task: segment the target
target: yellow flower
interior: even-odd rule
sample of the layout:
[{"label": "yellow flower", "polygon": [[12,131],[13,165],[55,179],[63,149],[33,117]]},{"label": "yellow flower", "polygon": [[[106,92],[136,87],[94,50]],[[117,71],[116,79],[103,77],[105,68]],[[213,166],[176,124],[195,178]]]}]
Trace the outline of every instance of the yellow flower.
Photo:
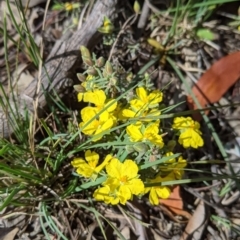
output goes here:
[{"label": "yellow flower", "polygon": [[72,10],[80,7],[80,4],[78,3],[72,3],[66,2],[64,5],[65,11],[72,11]]},{"label": "yellow flower", "polygon": [[82,101],[83,97],[85,93],[86,92],[79,92],[77,95],[78,100],[79,102]]},{"label": "yellow flower", "polygon": [[98,29],[99,32],[107,34],[111,34],[112,33],[114,29],[114,25],[112,23],[109,18],[105,17],[104,18],[103,26]]},{"label": "yellow flower", "polygon": [[66,2],[64,6],[66,11],[70,11],[73,10],[73,4],[72,3]]},{"label": "yellow flower", "polygon": [[130,136],[130,140],[133,142],[141,142],[148,141],[155,145],[159,146],[161,149],[164,145],[164,143],[161,135],[157,134],[159,133],[159,121],[156,121],[158,122],[148,124],[148,126],[146,127],[140,122],[135,123],[137,124],[132,124],[128,126],[127,125],[126,131],[129,136]]},{"label": "yellow flower", "polygon": [[106,186],[99,188],[94,192],[93,197],[98,201],[103,201],[107,204],[110,204],[115,205],[119,203],[119,198],[113,196],[115,195],[111,193],[111,190],[109,186],[107,184]]},{"label": "yellow flower", "polygon": [[[80,123],[79,126],[80,127],[82,132],[87,135],[91,135],[96,136],[91,140],[96,141],[102,138],[104,134],[104,131],[110,130],[114,123],[114,120],[112,116],[106,111],[102,112],[97,118],[96,116],[98,113],[97,109],[93,107],[86,107],[81,110],[81,115],[83,122]],[[91,119],[95,119],[93,120],[91,122]],[[99,135],[97,136],[94,135]]]},{"label": "yellow flower", "polygon": [[138,172],[138,168],[137,164],[133,161],[129,159],[125,160],[122,164],[117,158],[113,158],[110,162],[106,167],[106,171],[108,175],[107,180],[103,183],[103,187],[96,190],[93,195],[96,200],[103,201],[108,204],[116,204],[120,203],[125,205],[127,201],[132,199],[133,195],[138,195],[144,193],[144,186],[143,182],[139,179]]},{"label": "yellow flower", "polygon": [[94,151],[87,150],[85,153],[85,160],[81,158],[74,158],[72,162],[71,163],[74,168],[76,168],[77,173],[87,178],[91,178],[95,180],[98,174],[106,165],[111,159],[112,157],[111,155],[107,155],[104,161],[99,165],[98,166],[99,158],[99,154],[98,154]]},{"label": "yellow flower", "polygon": [[117,119],[120,121],[123,121],[128,119],[122,115],[123,111],[122,107],[122,103],[118,103],[120,104],[117,104],[117,106],[113,113],[113,114],[116,118]]},{"label": "yellow flower", "polygon": [[183,173],[184,175],[184,170],[183,170],[187,165],[187,161],[180,156],[178,159],[178,161],[174,166],[173,173],[176,179],[182,179]]},{"label": "yellow flower", "polygon": [[161,91],[157,90],[152,91],[148,96],[146,89],[142,87],[140,87],[136,89],[136,94],[138,98],[134,99],[133,98],[130,102],[131,107],[136,110],[142,110],[140,109],[148,110],[149,108],[153,108],[157,107],[160,102],[162,101],[163,95]]},{"label": "yellow flower", "polygon": [[159,176],[153,179],[149,179],[148,182],[149,183],[159,183],[159,186],[146,187],[144,192],[145,194],[149,192],[149,202],[153,205],[158,205],[160,201],[159,198],[165,199],[169,198],[171,191],[167,186],[160,186],[161,182],[174,180],[171,175],[166,176],[168,177],[162,178]]},{"label": "yellow flower", "polygon": [[163,93],[158,90],[153,91],[148,95],[146,90],[142,87],[140,87],[136,89],[136,92],[137,98],[132,99],[130,102],[130,108],[128,109],[123,109],[122,114],[124,117],[129,118],[138,117],[143,121],[151,121],[155,118],[159,116],[161,113],[156,107],[158,107],[158,105],[162,100]]},{"label": "yellow flower", "polygon": [[123,109],[122,112],[122,116],[126,118],[138,118],[142,121],[151,121],[156,120],[157,117],[161,115],[161,114],[160,110],[155,109],[147,110],[136,110],[136,111],[129,109]]},{"label": "yellow flower", "polygon": [[[187,165],[187,161],[180,156],[177,162],[175,158],[172,158],[164,162],[165,166],[160,166],[160,170],[166,172],[170,172],[174,175],[175,179],[182,179],[182,177],[184,173],[184,169]],[[168,152],[164,155],[167,156],[171,156],[175,154],[171,152]]]},{"label": "yellow flower", "polygon": [[191,117],[176,117],[174,120],[174,122],[172,128],[180,130],[181,133],[180,134],[178,142],[185,148],[191,147],[196,148],[203,146],[204,143],[202,138],[200,135],[203,133],[199,130],[200,128],[200,124],[192,119]]},{"label": "yellow flower", "polygon": [[104,91],[102,90],[97,90],[99,89],[91,91],[85,93],[83,99],[84,102],[87,102],[95,104],[95,106],[99,111],[103,109],[107,110],[106,111],[111,113],[112,112],[116,109],[117,105],[117,104],[116,100],[112,99],[108,101],[106,101],[106,96]]},{"label": "yellow flower", "polygon": [[85,92],[79,92],[77,96],[79,102],[83,100],[84,98],[85,93],[86,93],[86,90],[93,89],[95,86],[91,80],[94,79],[94,76],[89,74],[86,78],[84,82],[81,85],[85,91]]}]

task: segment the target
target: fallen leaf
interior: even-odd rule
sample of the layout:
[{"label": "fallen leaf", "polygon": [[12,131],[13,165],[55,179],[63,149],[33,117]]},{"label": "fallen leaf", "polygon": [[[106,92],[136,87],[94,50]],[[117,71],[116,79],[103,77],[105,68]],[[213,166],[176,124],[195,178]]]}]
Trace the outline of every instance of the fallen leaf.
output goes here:
[{"label": "fallen leaf", "polygon": [[195,240],[202,239],[202,236],[204,231],[207,226],[208,221],[209,217],[209,212],[208,205],[207,207],[205,203],[204,205],[204,201],[200,201],[200,202],[192,217],[190,219],[180,239],[181,240],[186,240],[190,239]]},{"label": "fallen leaf", "polygon": [[160,204],[161,204],[168,208],[169,210],[178,215],[180,215],[188,219],[191,217],[191,214],[184,210],[183,209],[183,201],[180,195],[180,186],[175,186],[172,191],[170,197],[167,199],[162,199],[160,200]]},{"label": "fallen leaf", "polygon": [[[240,51],[228,55],[222,58],[211,66],[202,76],[195,85],[192,89],[193,94],[195,95],[199,102],[202,108],[205,108],[208,103],[214,103],[220,100],[220,99],[227,91],[238,79],[240,76]],[[198,109],[191,96],[188,96],[188,100],[187,98],[189,108],[193,110]],[[200,114],[193,117],[197,120],[200,120],[201,118]],[[208,114],[208,112],[205,113]]]},{"label": "fallen leaf", "polygon": [[3,240],[14,240],[14,239],[16,235],[19,230],[19,228],[0,228],[0,239]]},{"label": "fallen leaf", "polygon": [[211,41],[214,40],[215,37],[213,32],[209,29],[205,28],[201,28],[197,30],[196,34],[200,39],[207,40]]},{"label": "fallen leaf", "polygon": [[175,207],[173,208],[183,209],[183,203],[182,199],[180,195],[180,186],[178,185],[174,187],[169,198],[167,199],[162,199],[161,198],[160,203],[165,205],[169,207]]},{"label": "fallen leaf", "polygon": [[175,222],[178,223],[183,224],[187,224],[188,220],[190,217],[187,218],[187,216],[185,219],[179,218],[179,215],[182,216],[181,214],[175,213],[170,210],[170,208],[169,208],[164,205],[160,204],[159,207],[164,214],[165,215],[169,217],[169,219],[170,219]]}]

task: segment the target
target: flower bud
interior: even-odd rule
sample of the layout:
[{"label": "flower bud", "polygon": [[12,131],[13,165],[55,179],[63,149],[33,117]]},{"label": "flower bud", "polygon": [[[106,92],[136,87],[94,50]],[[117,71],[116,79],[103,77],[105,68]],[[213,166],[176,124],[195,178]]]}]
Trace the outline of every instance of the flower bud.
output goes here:
[{"label": "flower bud", "polygon": [[98,75],[98,73],[95,68],[90,66],[87,70],[87,72],[89,75],[96,76]]},{"label": "flower bud", "polygon": [[148,145],[147,145],[144,143],[137,143],[133,145],[134,150],[140,153],[144,153],[148,151],[149,149]]},{"label": "flower bud", "polygon": [[85,75],[81,74],[82,73],[77,73],[77,78],[78,78],[80,82],[84,82],[86,79]]},{"label": "flower bud", "polygon": [[128,145],[125,147],[127,152],[130,153],[134,152],[135,150],[132,145]]},{"label": "flower bud", "polygon": [[96,62],[97,67],[101,68],[102,67],[103,67],[105,63],[105,59],[102,57],[101,57],[97,59]]},{"label": "flower bud", "polygon": [[85,88],[81,85],[75,85],[73,86],[74,88],[77,92],[82,93],[86,92]]},{"label": "flower bud", "polygon": [[136,0],[134,2],[133,8],[135,13],[138,14],[139,14],[140,10],[141,10],[139,2]]},{"label": "flower bud", "polygon": [[132,82],[133,78],[133,73],[131,72],[129,72],[126,77],[126,79],[129,83]]},{"label": "flower bud", "polygon": [[81,46],[80,49],[82,56],[83,61],[86,65],[91,66],[93,66],[93,63],[91,55],[89,51],[85,46]]},{"label": "flower bud", "polygon": [[117,85],[118,79],[116,77],[112,77],[111,76],[110,81],[111,86],[113,86]]},{"label": "flower bud", "polygon": [[108,60],[105,65],[104,70],[106,77],[112,75],[113,73],[113,69],[111,64]]},{"label": "flower bud", "polygon": [[99,28],[98,29],[99,32],[106,34],[111,34],[114,30],[114,26],[110,20],[111,19],[109,19],[106,17],[104,17],[104,19],[103,26]]},{"label": "flower bud", "polygon": [[164,46],[154,39],[152,38],[148,38],[147,40],[148,44],[152,46],[155,50],[159,52],[163,52],[165,50]]},{"label": "flower bud", "polygon": [[68,11],[74,10],[73,9],[73,4],[68,2],[67,1],[64,5],[65,10]]}]

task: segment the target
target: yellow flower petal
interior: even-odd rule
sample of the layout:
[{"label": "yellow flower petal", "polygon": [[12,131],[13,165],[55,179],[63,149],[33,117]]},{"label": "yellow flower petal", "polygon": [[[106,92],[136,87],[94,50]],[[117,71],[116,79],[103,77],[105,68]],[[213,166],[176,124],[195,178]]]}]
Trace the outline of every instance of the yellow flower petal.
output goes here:
[{"label": "yellow flower petal", "polygon": [[139,141],[143,140],[143,136],[140,130],[140,127],[132,124],[128,126],[127,125],[126,131],[129,136],[130,136],[131,140],[131,141],[135,142],[139,142]]},{"label": "yellow flower petal", "polygon": [[102,108],[105,102],[106,98],[105,92],[102,90],[95,90],[92,92],[86,92],[84,95],[84,102],[89,102],[94,104],[98,107]]},{"label": "yellow flower petal", "polygon": [[[109,190],[108,196],[104,196],[104,199],[99,197],[98,198],[107,203],[116,204],[120,202],[122,204],[126,204],[126,201],[132,199],[133,195],[138,195],[144,193],[144,185],[142,181],[138,177],[138,168],[137,164],[133,161],[129,159],[124,161],[122,164],[117,158],[112,158],[111,154],[109,156],[111,159],[110,163],[106,167],[106,171],[108,175],[107,180],[103,184],[103,186],[107,186]],[[99,189],[97,193],[100,191]]]},{"label": "yellow flower petal", "polygon": [[91,177],[94,171],[94,168],[93,168],[88,164],[81,158],[75,158],[71,163],[74,168],[77,168],[77,172],[78,174],[83,176],[86,177]]},{"label": "yellow flower petal", "polygon": [[94,169],[87,164],[84,166],[83,164],[82,166],[77,168],[76,171],[78,174],[83,176],[87,178],[93,177],[92,176],[94,173],[95,172]]},{"label": "yellow flower petal", "polygon": [[94,151],[88,150],[85,153],[85,160],[81,158],[75,158],[71,163],[74,168],[76,168],[76,170],[78,174],[88,178],[91,178],[94,182],[97,177],[99,172],[105,167],[112,158],[112,156],[111,155],[107,155],[102,163],[98,166],[97,165],[99,161],[99,154]]},{"label": "yellow flower petal", "polygon": [[102,112],[101,114],[97,116],[98,112],[97,108],[93,107],[84,107],[81,112],[81,116],[83,121],[79,125],[81,129],[82,132],[87,135],[98,135],[91,140],[96,141],[102,138],[102,137],[105,133],[103,132],[109,130],[114,124],[114,118],[110,116],[110,114],[106,111]]},{"label": "yellow flower petal", "polygon": [[170,174],[163,178],[162,178],[159,176],[158,176],[154,179],[148,180],[150,184],[151,183],[158,183],[159,185],[160,186],[156,186],[158,185],[147,188],[146,187],[144,191],[146,194],[149,190],[149,189],[150,188],[149,198],[150,203],[153,205],[158,205],[159,203],[159,198],[161,198],[165,199],[169,197],[171,192],[169,188],[165,186],[161,186],[160,183],[164,181],[167,181],[174,180],[174,176],[171,174]]},{"label": "yellow flower petal", "polygon": [[87,163],[83,160],[85,159],[79,158],[74,158],[73,161],[71,161],[72,166],[75,168],[76,168],[82,165],[82,164],[86,164]]},{"label": "yellow flower petal", "polygon": [[132,118],[136,116],[136,113],[134,111],[127,109],[123,109],[122,112],[123,117]]},{"label": "yellow flower petal", "polygon": [[151,188],[149,195],[149,200],[150,204],[154,205],[158,205],[159,203],[159,197],[158,197],[156,192],[154,188]]},{"label": "yellow flower petal", "polygon": [[85,122],[81,122],[79,125],[79,126],[82,130],[81,131],[86,135],[93,135],[97,128],[98,128],[99,122],[100,121],[94,120],[90,123],[91,124]]},{"label": "yellow flower petal", "polygon": [[162,137],[160,135],[154,134],[156,135],[152,135],[148,136],[148,140],[152,143],[160,148],[163,148],[164,144]]},{"label": "yellow flower petal", "polygon": [[81,102],[83,98],[84,93],[80,93],[80,91],[77,95],[78,101]]},{"label": "yellow flower petal", "polygon": [[83,122],[87,122],[96,116],[97,112],[97,110],[95,108],[91,107],[86,107],[81,110],[81,115]]},{"label": "yellow flower petal", "polygon": [[99,188],[94,191],[93,197],[98,201],[104,201],[107,196],[109,195],[110,189],[108,186],[104,186],[104,187]]},{"label": "yellow flower petal", "polygon": [[117,104],[116,100],[112,99],[113,100],[108,101],[105,106],[106,110],[106,111],[111,112],[112,112],[116,109],[117,105]]},{"label": "yellow flower petal", "polygon": [[143,112],[147,110],[148,108],[148,103],[146,103],[141,100],[137,99],[134,99],[130,101],[131,108],[136,112],[140,112],[139,111]]},{"label": "yellow flower petal", "polygon": [[90,161],[92,165],[96,165],[93,167],[97,167],[95,166],[97,165],[99,160],[99,156],[95,151],[87,150],[85,153],[85,158],[90,164]]},{"label": "yellow flower petal", "polygon": [[192,129],[188,129],[180,134],[179,139],[179,143],[185,148],[191,147],[196,148],[203,146],[204,143],[203,140],[199,134]]},{"label": "yellow flower petal", "polygon": [[99,140],[104,134],[108,134],[104,131],[106,131],[112,128],[113,124],[113,120],[111,118],[109,119],[104,122],[100,122],[101,124],[96,130],[94,134],[95,135],[93,139],[93,141]]},{"label": "yellow flower petal", "polygon": [[145,187],[144,190],[144,194],[148,193],[151,189],[151,187]]},{"label": "yellow flower petal", "polygon": [[125,205],[128,200],[132,199],[132,194],[130,190],[127,186],[121,185],[119,188],[118,194],[119,200],[121,204]]},{"label": "yellow flower petal", "polygon": [[149,124],[148,125],[146,128],[145,133],[151,133],[158,134],[159,130],[159,121]]},{"label": "yellow flower petal", "polygon": [[179,138],[179,143],[184,146],[183,147],[187,148],[190,147],[197,148],[203,146],[204,143],[202,138],[200,135],[202,134],[200,130],[200,124],[192,119],[191,117],[177,117],[175,119],[174,118],[173,129],[177,129],[181,131]]},{"label": "yellow flower petal", "polygon": [[182,158],[182,157],[181,155],[178,159],[178,165],[177,163],[178,168],[183,168],[187,166],[187,161],[186,160]]},{"label": "yellow flower petal", "polygon": [[143,111],[147,110],[148,108],[152,108],[157,106],[162,100],[163,93],[158,90],[153,91],[148,94],[150,95],[147,95],[147,91],[142,87],[140,87],[136,89],[136,93],[139,98],[140,99],[134,99],[130,101],[131,108],[132,107],[138,109],[143,109]]},{"label": "yellow flower petal", "polygon": [[106,166],[106,171],[109,176],[113,178],[117,178],[120,179],[121,175],[122,164],[117,158],[113,158],[110,163]]},{"label": "yellow flower petal", "polygon": [[121,171],[121,176],[127,176],[127,180],[129,180],[133,178],[137,177],[138,169],[139,171],[137,164],[133,161],[129,159],[128,159],[126,160],[125,160],[120,171]]},{"label": "yellow flower petal", "polygon": [[97,167],[96,167],[95,171],[98,172],[99,172],[108,164],[111,159],[113,159],[113,156],[109,154],[105,157],[105,158],[103,162]]},{"label": "yellow flower petal", "polygon": [[132,124],[127,127],[126,130],[127,134],[130,136],[130,140],[133,142],[137,142],[148,141],[155,145],[159,146],[161,149],[164,145],[164,143],[161,135],[158,135],[159,129],[159,121],[157,121],[157,122],[149,124],[144,130],[144,125],[141,124],[141,122],[137,122],[136,124]]},{"label": "yellow flower petal", "polygon": [[171,192],[169,188],[164,186],[162,187],[156,187],[155,189],[156,193],[159,198],[165,199],[169,198]]},{"label": "yellow flower petal", "polygon": [[142,100],[140,101],[147,102],[148,101],[147,97],[147,93],[145,89],[142,87],[140,87],[136,89],[136,92],[137,96]]},{"label": "yellow flower petal", "polygon": [[70,11],[73,10],[73,4],[68,2],[67,1],[64,5],[66,11]]},{"label": "yellow flower petal", "polygon": [[148,99],[148,100],[152,106],[153,105],[160,103],[162,101],[163,95],[161,91],[157,90],[153,91],[153,92],[149,94]]},{"label": "yellow flower petal", "polygon": [[143,180],[137,179],[136,178],[131,180],[130,179],[128,186],[132,193],[132,194],[137,195],[143,194],[144,192],[144,185],[142,181]]},{"label": "yellow flower petal", "polygon": [[120,199],[117,197],[107,196],[109,197],[106,197],[105,203],[108,204],[117,205],[119,203]]},{"label": "yellow flower petal", "polygon": [[105,186],[109,186],[109,187],[111,191],[112,192],[113,192],[120,186],[120,182],[118,178],[110,177],[106,178],[108,179],[102,184]]}]

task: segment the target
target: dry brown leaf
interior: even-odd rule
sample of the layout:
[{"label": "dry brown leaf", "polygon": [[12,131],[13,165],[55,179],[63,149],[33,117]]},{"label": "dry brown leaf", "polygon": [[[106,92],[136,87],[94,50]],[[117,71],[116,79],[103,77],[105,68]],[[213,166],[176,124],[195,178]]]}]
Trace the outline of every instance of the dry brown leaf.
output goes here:
[{"label": "dry brown leaf", "polygon": [[[202,76],[198,81],[196,85],[192,89],[192,91],[198,100],[203,109],[209,103],[214,103],[220,100],[220,99],[227,91],[238,79],[240,76],[240,51],[228,55],[222,58],[211,66]],[[188,95],[188,104],[190,109],[198,109],[192,98]],[[195,119],[200,120],[201,118],[200,114],[195,116],[194,115]]]},{"label": "dry brown leaf", "polygon": [[201,239],[203,232],[205,229],[207,225],[208,219],[208,208],[204,202],[202,201],[201,200],[198,206],[188,223],[186,227],[184,232],[181,237],[180,240],[186,240],[190,239],[193,240],[197,240]]},{"label": "dry brown leaf", "polygon": [[0,229],[0,239],[3,240],[14,240],[15,236],[19,230],[19,228],[13,228],[15,229],[11,228],[9,229],[7,228],[3,229]]},{"label": "dry brown leaf", "polygon": [[183,209],[183,203],[182,199],[180,195],[180,186],[178,185],[174,187],[169,198],[167,199],[162,199],[161,198],[160,203],[166,205],[164,206],[172,207],[180,209]]},{"label": "dry brown leaf", "polygon": [[167,199],[162,199],[160,200],[160,204],[162,204],[166,207],[172,212],[178,215],[180,215],[188,219],[191,217],[191,214],[184,210],[183,209],[183,201],[180,195],[180,186],[175,186],[172,191],[170,197]]}]

